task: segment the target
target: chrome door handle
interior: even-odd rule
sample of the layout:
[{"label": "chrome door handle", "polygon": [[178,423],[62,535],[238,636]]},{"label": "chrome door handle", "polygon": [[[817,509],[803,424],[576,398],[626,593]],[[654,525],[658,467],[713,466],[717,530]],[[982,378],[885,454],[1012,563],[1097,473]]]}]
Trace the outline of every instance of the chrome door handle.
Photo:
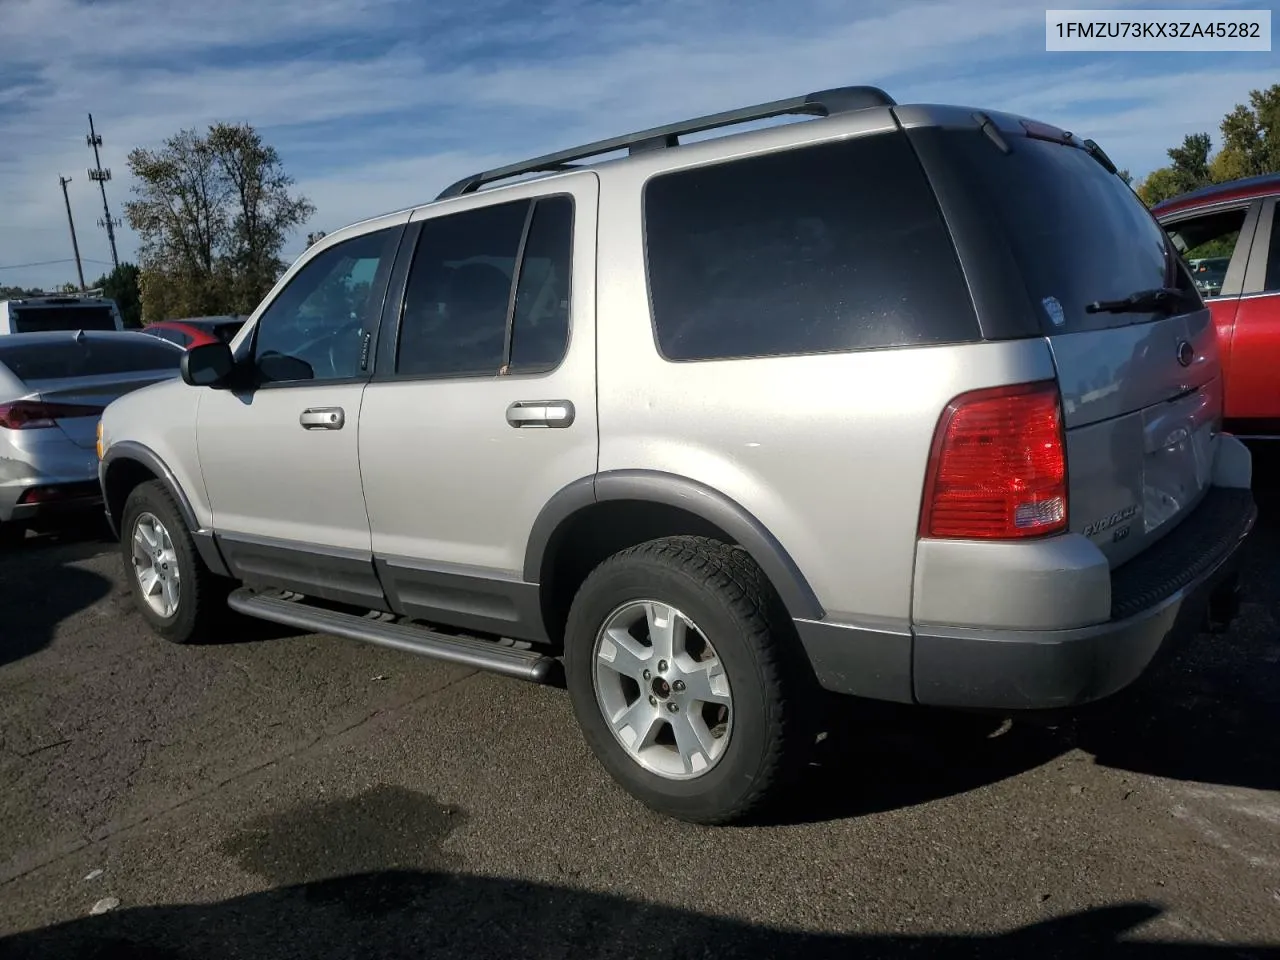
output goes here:
[{"label": "chrome door handle", "polygon": [[574,404],[567,400],[556,400],[552,401],[516,401],[507,408],[506,417],[508,424],[513,427],[550,427],[565,428],[573,423],[575,416]]},{"label": "chrome door handle", "polygon": [[322,429],[337,430],[342,429],[345,423],[345,411],[340,407],[320,407],[305,409],[300,416],[299,421],[302,427],[309,430],[314,429]]}]

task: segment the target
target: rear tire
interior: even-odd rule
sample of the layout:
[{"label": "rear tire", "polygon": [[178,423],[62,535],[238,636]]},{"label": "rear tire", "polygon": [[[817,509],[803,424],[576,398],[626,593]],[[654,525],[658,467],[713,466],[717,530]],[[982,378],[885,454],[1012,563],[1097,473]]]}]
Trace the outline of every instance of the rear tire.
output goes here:
[{"label": "rear tire", "polygon": [[122,516],[120,546],[125,573],[137,608],[152,630],[168,641],[179,644],[208,641],[224,622],[225,602],[232,582],[212,574],[199,556],[190,531],[174,498],[160,480],[139,484],[127,497]]},{"label": "rear tire", "polygon": [[26,527],[22,524],[10,522],[1,522],[0,527],[0,548],[6,549],[19,547],[25,539],[26,533]]},{"label": "rear tire", "polygon": [[646,542],[609,557],[586,578],[573,601],[566,626],[565,657],[567,684],[583,736],[609,774],[628,792],[658,813],[694,823],[727,824],[758,814],[774,801],[807,756],[810,675],[805,668],[791,622],[771,585],[744,550],[708,538],[684,536]]}]

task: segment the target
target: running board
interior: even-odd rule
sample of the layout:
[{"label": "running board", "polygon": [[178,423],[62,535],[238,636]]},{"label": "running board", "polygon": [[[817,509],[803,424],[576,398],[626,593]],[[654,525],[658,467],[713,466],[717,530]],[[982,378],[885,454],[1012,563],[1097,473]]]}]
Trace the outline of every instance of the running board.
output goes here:
[{"label": "running board", "polygon": [[237,613],[302,629],[371,643],[532,682],[545,684],[559,682],[560,662],[554,658],[535,651],[505,646],[496,641],[439,633],[423,627],[393,623],[307,605],[303,602],[254,592],[247,588],[238,588],[229,595],[228,604]]}]

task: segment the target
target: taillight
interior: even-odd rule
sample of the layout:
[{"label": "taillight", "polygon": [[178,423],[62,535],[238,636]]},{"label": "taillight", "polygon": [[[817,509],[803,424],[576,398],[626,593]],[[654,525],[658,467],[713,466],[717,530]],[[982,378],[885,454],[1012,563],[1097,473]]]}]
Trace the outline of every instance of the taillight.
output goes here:
[{"label": "taillight", "polygon": [[935,432],[924,493],[920,527],[921,537],[961,539],[1018,539],[1058,533],[1067,527],[1067,489],[1065,443],[1058,388],[1054,380],[974,391],[955,398],[942,413]]},{"label": "taillight", "polygon": [[14,430],[53,427],[58,420],[79,417],[99,416],[104,408],[98,406],[66,404],[55,404],[33,401],[21,400],[5,404],[0,404],[0,427]]}]

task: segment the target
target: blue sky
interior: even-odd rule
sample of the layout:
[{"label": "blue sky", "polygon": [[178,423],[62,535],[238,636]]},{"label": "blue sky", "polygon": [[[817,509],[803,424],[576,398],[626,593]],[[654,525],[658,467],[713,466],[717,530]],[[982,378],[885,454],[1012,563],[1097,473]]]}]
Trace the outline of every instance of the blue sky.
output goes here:
[{"label": "blue sky", "polygon": [[[0,0],[0,33],[5,39],[0,69],[0,283],[51,285],[75,279],[73,263],[15,269],[1,268],[71,256],[58,175],[67,175],[87,279],[97,277],[110,257],[97,189],[84,174],[93,157],[84,141],[90,111],[103,137],[112,211],[121,216],[130,185],[124,156],[135,145],[154,146],[174,131],[219,120],[254,123],[279,150],[288,169],[318,208],[309,228],[331,230],[354,220],[427,200],[446,184],[470,171],[632,129],[831,86],[868,82],[883,86],[899,101],[953,102],[1026,113],[1096,138],[1117,162],[1139,175],[1165,162],[1164,150],[1192,131],[1213,133],[1226,110],[1280,77],[1280,53],[1047,53],[1044,49],[1044,7],[1019,0],[785,0],[636,0],[554,0],[541,4],[496,0]],[[1265,8],[1265,4],[1198,0],[1193,4],[1128,2],[1126,7]],[[118,235],[121,257],[133,259],[137,240],[126,226]],[[289,258],[301,251],[301,236],[285,249]],[[1101,6],[1055,0],[1054,7]]]}]

